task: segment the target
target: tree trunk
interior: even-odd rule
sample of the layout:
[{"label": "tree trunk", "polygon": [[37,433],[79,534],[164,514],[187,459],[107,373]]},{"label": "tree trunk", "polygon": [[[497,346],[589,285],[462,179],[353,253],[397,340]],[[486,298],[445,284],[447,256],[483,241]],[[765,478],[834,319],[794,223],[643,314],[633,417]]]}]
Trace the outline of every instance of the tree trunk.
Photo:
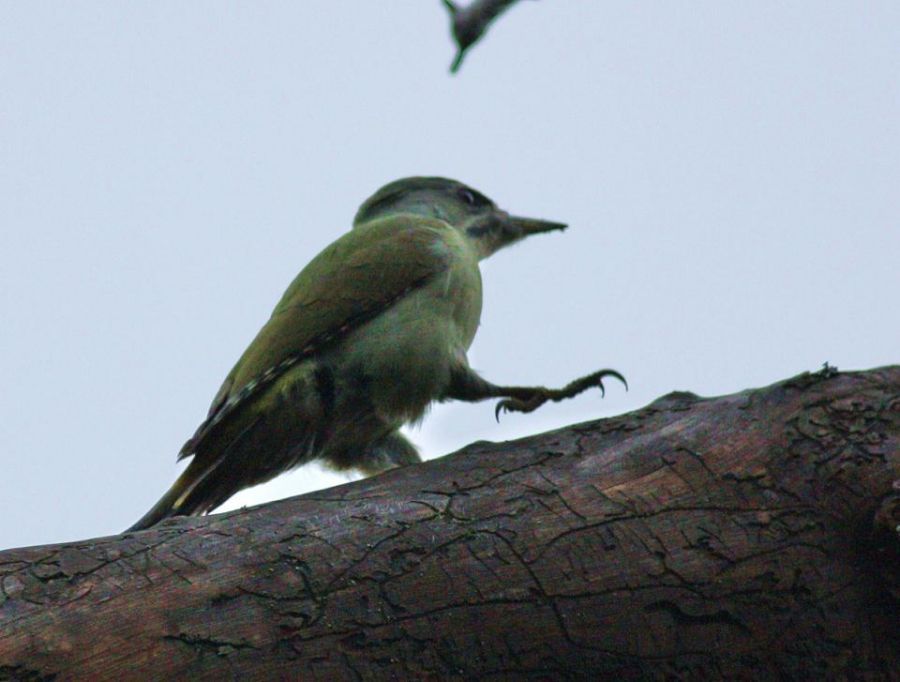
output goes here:
[{"label": "tree trunk", "polygon": [[900,366],[840,375],[829,368],[768,387],[709,400],[678,392],[628,415],[582,424],[510,443],[476,443],[451,456],[333,489],[213,517],[175,520],[143,533],[0,552],[0,679],[50,680],[501,679],[831,679],[898,679],[900,605]]}]

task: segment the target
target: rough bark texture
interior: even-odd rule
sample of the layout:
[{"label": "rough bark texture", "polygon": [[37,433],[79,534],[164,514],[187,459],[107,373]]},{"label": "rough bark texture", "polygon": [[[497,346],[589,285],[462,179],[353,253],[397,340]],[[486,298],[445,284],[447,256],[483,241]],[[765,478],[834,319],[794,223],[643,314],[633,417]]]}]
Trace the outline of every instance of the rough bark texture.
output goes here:
[{"label": "rough bark texture", "polygon": [[447,458],[326,491],[210,518],[175,521],[139,534],[0,552],[0,678],[36,680],[307,679],[698,679],[893,679],[900,670],[897,525],[900,520],[900,366],[860,373],[804,375],[771,387],[714,399],[674,393],[636,412],[504,444],[477,443]]}]

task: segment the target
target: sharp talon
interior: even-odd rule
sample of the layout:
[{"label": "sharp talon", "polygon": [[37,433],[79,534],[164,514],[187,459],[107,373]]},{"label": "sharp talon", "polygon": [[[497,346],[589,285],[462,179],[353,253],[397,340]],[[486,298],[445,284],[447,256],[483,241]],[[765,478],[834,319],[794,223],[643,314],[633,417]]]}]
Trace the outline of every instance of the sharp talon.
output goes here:
[{"label": "sharp talon", "polygon": [[499,424],[499,418],[501,413],[506,412],[513,411],[512,401],[508,399],[503,399],[498,402],[495,408],[495,419]]},{"label": "sharp talon", "polygon": [[611,369],[599,370],[595,375],[597,379],[597,385],[601,390],[602,397],[605,397],[605,387],[602,382],[603,378],[610,377],[617,379],[623,384],[627,392],[628,388],[628,384],[627,381],[623,375],[616,371]]},{"label": "sharp talon", "polygon": [[628,389],[628,385],[624,376],[615,370],[609,369],[603,369],[575,380],[560,389],[548,389],[543,387],[508,389],[515,390],[517,395],[521,393],[522,397],[512,398],[508,397],[499,401],[495,407],[495,418],[498,423],[501,412],[513,412],[530,413],[540,407],[548,401],[558,402],[572,398],[595,386],[601,390],[601,397],[605,397],[606,389],[602,379],[609,377],[617,379]]}]

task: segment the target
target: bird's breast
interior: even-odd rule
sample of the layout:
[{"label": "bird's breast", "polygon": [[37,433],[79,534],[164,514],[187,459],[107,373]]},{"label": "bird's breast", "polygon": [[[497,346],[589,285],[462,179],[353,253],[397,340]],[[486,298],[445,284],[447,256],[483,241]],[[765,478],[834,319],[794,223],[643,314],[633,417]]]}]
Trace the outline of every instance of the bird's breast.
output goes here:
[{"label": "bird's breast", "polygon": [[419,419],[432,401],[442,396],[449,382],[451,369],[465,353],[472,342],[479,323],[481,308],[481,280],[476,260],[456,257],[450,260],[450,266],[397,301],[389,308],[351,333],[335,351],[332,364],[349,384],[366,386],[371,407],[386,421],[398,424]]}]

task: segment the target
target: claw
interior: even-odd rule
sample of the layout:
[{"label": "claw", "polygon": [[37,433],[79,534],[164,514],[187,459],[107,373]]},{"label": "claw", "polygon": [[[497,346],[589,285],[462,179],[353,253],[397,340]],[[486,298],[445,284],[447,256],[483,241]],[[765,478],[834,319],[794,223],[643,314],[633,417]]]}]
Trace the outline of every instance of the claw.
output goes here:
[{"label": "claw", "polygon": [[500,401],[495,408],[495,418],[499,423],[499,416],[501,412],[513,412],[530,413],[542,405],[548,398],[543,395],[536,395],[528,400],[513,398],[507,398]]},{"label": "claw", "polygon": [[517,406],[518,401],[511,399],[503,399],[496,404],[495,411],[495,419],[499,424],[499,417],[502,412],[523,411],[520,407]]},{"label": "claw", "polygon": [[571,382],[564,388],[557,392],[558,397],[554,397],[555,401],[571,398],[583,392],[589,388],[596,386],[601,390],[601,395],[605,397],[605,386],[602,380],[607,377],[612,377],[622,382],[625,386],[627,391],[627,383],[624,377],[617,371],[610,369],[604,369],[591,374]]},{"label": "claw", "polygon": [[598,387],[601,391],[601,396],[605,396],[605,386],[602,379],[609,377],[619,380],[628,390],[628,384],[623,375],[613,369],[604,369],[572,381],[562,389],[553,390],[540,387],[529,389],[507,389],[518,391],[529,391],[534,394],[528,398],[506,398],[499,401],[495,407],[495,418],[498,423],[501,412],[519,412],[528,413],[533,411],[549,400],[556,402],[572,398],[592,387]]},{"label": "claw", "polygon": [[608,369],[603,371],[606,376],[610,376],[620,381],[624,386],[627,392],[629,388],[627,381],[624,376],[615,370]]},{"label": "claw", "polygon": [[597,372],[590,376],[596,379],[596,385],[601,391],[601,397],[605,397],[605,386],[603,383],[603,379],[607,377],[612,377],[622,382],[627,392],[628,388],[627,381],[623,375],[616,371],[611,369],[605,369]]}]

